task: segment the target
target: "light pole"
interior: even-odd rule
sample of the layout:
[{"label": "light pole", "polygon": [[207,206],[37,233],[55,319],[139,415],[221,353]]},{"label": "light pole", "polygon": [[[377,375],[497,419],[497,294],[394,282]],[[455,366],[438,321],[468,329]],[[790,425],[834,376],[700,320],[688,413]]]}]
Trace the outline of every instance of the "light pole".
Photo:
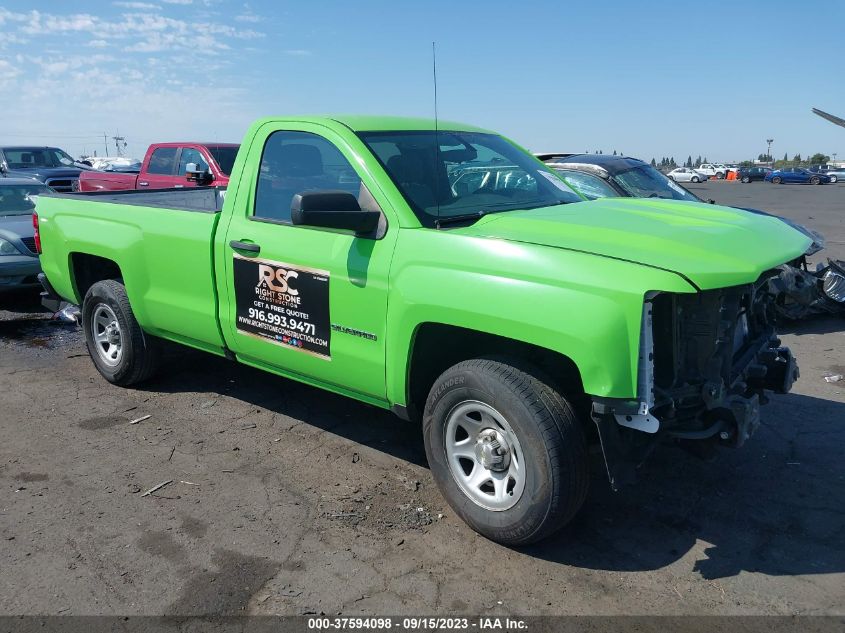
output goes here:
[{"label": "light pole", "polygon": [[774,162],[771,152],[771,146],[774,140],[775,139],[767,139],[767,142],[766,140],[768,146],[767,155],[771,164],[772,167]]}]

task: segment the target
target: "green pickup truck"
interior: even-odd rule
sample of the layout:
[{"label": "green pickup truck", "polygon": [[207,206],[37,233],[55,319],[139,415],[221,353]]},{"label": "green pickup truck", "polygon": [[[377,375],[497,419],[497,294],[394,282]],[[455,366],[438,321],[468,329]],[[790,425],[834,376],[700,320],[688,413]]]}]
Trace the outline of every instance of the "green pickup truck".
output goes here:
[{"label": "green pickup truck", "polygon": [[786,392],[798,375],[793,357],[775,336],[767,281],[777,266],[802,255],[810,240],[778,219],[713,205],[654,199],[582,200],[550,169],[506,138],[468,125],[411,119],[362,117],[261,119],[250,128],[241,146],[227,188],[63,194],[39,197],[35,218],[47,291],[82,306],[84,335],[95,366],[109,382],[129,386],[149,378],[156,369],[162,340],[180,343],[382,407],[421,424],[431,472],[448,503],[475,531],[504,544],[525,544],[543,538],[575,516],[588,490],[588,445],[600,444],[612,487],[625,485],[657,442],[668,438],[705,447],[741,445],[757,427],[765,390]]}]

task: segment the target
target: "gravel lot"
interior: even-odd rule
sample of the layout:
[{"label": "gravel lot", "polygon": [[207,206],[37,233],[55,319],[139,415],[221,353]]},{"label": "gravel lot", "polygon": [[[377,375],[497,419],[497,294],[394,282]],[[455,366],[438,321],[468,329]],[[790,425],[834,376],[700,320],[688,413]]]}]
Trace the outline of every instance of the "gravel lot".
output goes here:
[{"label": "gravel lot", "polygon": [[[594,455],[592,491],[576,522],[550,540],[527,549],[509,550],[475,535],[447,509],[426,468],[419,429],[376,409],[193,351],[175,352],[162,375],[143,389],[127,390],[108,385],[93,368],[77,328],[49,321],[30,297],[1,298],[0,340],[0,615],[17,614],[522,614],[845,614],[845,487],[842,448],[845,443],[845,382],[825,383],[824,373],[845,373],[845,319],[816,319],[788,328],[783,339],[797,354],[803,373],[792,394],[776,397],[764,410],[764,425],[743,449],[721,451],[713,463],[704,463],[671,446],[662,447],[648,465],[638,486],[614,495],[608,488],[599,454]],[[818,187],[714,182],[690,187],[704,198],[781,213],[825,233],[829,254],[845,259],[845,184]],[[143,492],[169,479],[173,482],[146,497]]]}]

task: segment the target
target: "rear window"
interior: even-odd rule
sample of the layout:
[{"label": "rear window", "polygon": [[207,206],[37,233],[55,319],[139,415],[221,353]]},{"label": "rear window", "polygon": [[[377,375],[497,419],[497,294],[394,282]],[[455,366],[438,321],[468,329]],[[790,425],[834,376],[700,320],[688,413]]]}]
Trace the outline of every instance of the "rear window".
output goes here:
[{"label": "rear window", "polygon": [[17,215],[27,215],[31,214],[35,207],[33,196],[51,192],[48,186],[35,182],[33,184],[19,185],[5,185],[0,184],[0,216]]},{"label": "rear window", "polygon": [[240,146],[208,146],[208,150],[212,157],[219,167],[222,173],[228,176],[231,175],[232,170],[239,147]]}]

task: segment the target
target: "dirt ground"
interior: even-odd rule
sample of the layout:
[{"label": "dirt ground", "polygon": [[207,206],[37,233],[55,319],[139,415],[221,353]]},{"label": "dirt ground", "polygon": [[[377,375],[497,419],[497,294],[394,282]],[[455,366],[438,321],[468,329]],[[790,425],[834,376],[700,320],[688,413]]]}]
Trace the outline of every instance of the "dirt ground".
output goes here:
[{"label": "dirt ground", "polygon": [[[443,502],[427,470],[419,428],[377,409],[191,350],[172,353],[162,375],[142,389],[123,389],[106,384],[90,363],[78,327],[55,323],[27,297],[3,297],[0,316],[0,614],[523,614],[845,614],[845,382],[826,383],[824,374],[845,374],[845,318],[813,319],[787,329],[783,338],[798,356],[802,375],[792,394],[772,397],[757,435],[741,450],[724,450],[708,464],[672,446],[662,447],[647,465],[637,486],[615,494],[609,490],[599,454],[594,455],[591,493],[581,515],[558,535],[536,546],[515,551],[492,543],[470,531]],[[718,183],[700,186],[719,202],[757,190],[803,217],[817,213],[834,250],[845,244],[845,186],[808,188]],[[163,482],[171,482],[145,497],[143,493]]]}]

